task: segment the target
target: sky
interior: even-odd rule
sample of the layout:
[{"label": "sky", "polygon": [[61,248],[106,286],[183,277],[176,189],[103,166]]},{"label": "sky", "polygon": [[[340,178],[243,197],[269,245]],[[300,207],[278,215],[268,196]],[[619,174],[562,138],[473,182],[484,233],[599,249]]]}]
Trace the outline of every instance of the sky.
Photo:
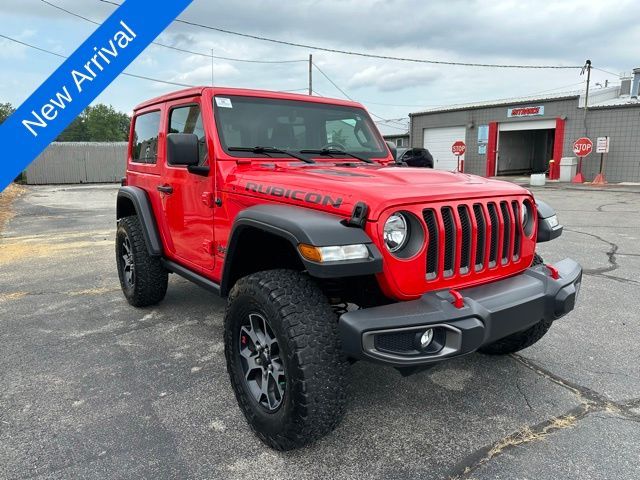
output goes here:
[{"label": "sky", "polygon": [[[240,1],[196,0],[180,15],[183,19],[233,31],[311,45],[381,55],[444,61],[477,63],[582,66],[588,57],[599,70],[593,70],[591,83],[619,82],[619,75],[639,66],[640,23],[631,21],[637,14],[637,1],[516,1],[324,0],[250,0]],[[407,114],[437,106],[584,89],[585,83],[579,68],[556,70],[487,68],[416,63],[344,55],[250,39],[174,22],[156,39],[160,43],[197,52],[244,60],[281,61],[300,60],[288,63],[254,63],[214,59],[213,83],[223,86],[306,92],[308,81],[308,56],[342,91],[314,68],[313,89],[316,95],[344,98],[344,93],[365,105],[374,115],[389,120],[380,124],[384,133],[401,132]],[[2,0],[0,7],[0,34],[67,56],[96,29],[95,25],[38,0]],[[9,102],[18,107],[61,63],[62,59],[0,38],[0,103]],[[131,73],[183,84],[210,85],[212,80],[211,59],[151,44],[126,70]],[[181,88],[152,81],[119,76],[96,100],[128,113],[142,100]],[[46,0],[55,5],[100,23],[116,8],[98,0]]]}]

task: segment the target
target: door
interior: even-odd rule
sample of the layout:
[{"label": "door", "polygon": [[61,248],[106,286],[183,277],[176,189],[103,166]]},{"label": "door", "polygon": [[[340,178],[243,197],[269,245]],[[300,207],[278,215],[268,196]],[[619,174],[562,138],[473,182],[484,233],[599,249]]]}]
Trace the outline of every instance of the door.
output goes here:
[{"label": "door", "polygon": [[451,149],[453,143],[459,140],[465,142],[465,136],[466,130],[465,126],[457,126],[453,127],[446,127],[428,128],[424,129],[423,141],[423,145],[432,155],[434,159],[434,168],[437,169],[452,171],[457,169],[457,157],[454,156]]},{"label": "door", "polygon": [[[167,247],[170,255],[181,264],[204,273],[214,268],[215,258],[213,248],[213,170],[206,176],[190,173],[185,166],[171,165],[165,155],[164,174],[158,187],[163,203]],[[199,165],[209,165],[209,159],[207,143],[200,104],[200,97],[167,103],[166,133],[187,133],[196,134],[199,139]]]}]

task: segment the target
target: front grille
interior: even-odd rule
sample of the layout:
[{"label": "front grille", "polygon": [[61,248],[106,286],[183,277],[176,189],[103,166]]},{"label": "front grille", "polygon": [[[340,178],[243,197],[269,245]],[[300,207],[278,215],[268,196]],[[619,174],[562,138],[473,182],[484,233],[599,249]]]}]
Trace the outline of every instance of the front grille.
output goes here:
[{"label": "front grille", "polygon": [[[520,257],[521,243],[522,237],[521,239],[522,232],[520,228],[516,227],[514,237],[514,242],[513,259],[517,261]],[[514,200],[512,202],[513,216],[516,226],[521,222],[521,208],[522,208],[518,202]]]},{"label": "front grille", "polygon": [[489,266],[493,268],[496,264],[498,252],[498,241],[499,225],[497,211],[496,207],[494,203],[489,203],[487,206],[489,213],[490,222],[491,226],[490,231],[491,234],[489,260]]},{"label": "front grille", "polygon": [[509,260],[511,240],[512,225],[511,216],[510,218],[508,203],[504,201],[500,202],[500,207],[502,215],[503,227],[503,233],[502,250],[501,261],[504,266]]},{"label": "front grille", "polygon": [[486,223],[482,205],[477,203],[473,205],[474,214],[476,225],[476,247],[475,270],[480,271],[484,266],[485,261],[486,235]]},{"label": "front grille", "polygon": [[469,214],[467,206],[461,204],[458,208],[458,215],[460,220],[461,230],[461,248],[460,271],[462,273],[466,273],[469,271],[472,245],[471,242],[471,230],[472,228]]},{"label": "front grille", "polygon": [[427,260],[427,279],[430,280],[436,278],[438,266],[438,229],[435,211],[431,209],[427,209],[422,213],[427,227],[428,235]]},{"label": "front grille", "polygon": [[493,269],[499,266],[506,266],[521,259],[523,235],[520,219],[522,205],[516,200],[510,201],[502,200],[498,202],[490,201],[481,203],[449,205],[424,209],[422,213],[427,227],[428,243],[426,250],[426,280],[448,279],[456,275],[463,275],[480,272],[487,268]]},{"label": "front grille", "polygon": [[444,273],[445,277],[453,276],[455,258],[456,236],[456,229],[453,217],[453,210],[449,207],[445,207],[441,210],[443,222],[445,238],[444,253]]}]

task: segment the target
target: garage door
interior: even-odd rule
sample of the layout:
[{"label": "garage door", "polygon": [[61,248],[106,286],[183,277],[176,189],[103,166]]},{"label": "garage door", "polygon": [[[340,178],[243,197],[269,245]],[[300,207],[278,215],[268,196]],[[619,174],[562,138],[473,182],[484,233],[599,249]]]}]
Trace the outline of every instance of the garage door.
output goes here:
[{"label": "garage door", "polygon": [[456,127],[446,127],[430,128],[424,129],[424,148],[428,149],[434,158],[434,168],[451,171],[457,169],[457,160],[451,150],[453,143],[458,140],[465,141],[465,126],[460,126]]}]

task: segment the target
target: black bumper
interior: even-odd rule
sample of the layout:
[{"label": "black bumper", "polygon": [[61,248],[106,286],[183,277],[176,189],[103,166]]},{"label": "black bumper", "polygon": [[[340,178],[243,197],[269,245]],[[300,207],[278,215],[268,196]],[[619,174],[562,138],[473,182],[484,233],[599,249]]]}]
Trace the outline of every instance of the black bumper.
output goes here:
[{"label": "black bumper", "polygon": [[[376,361],[399,367],[426,365],[472,352],[485,345],[530,327],[544,319],[554,320],[563,316],[574,308],[582,277],[582,267],[570,258],[553,265],[559,274],[556,280],[550,269],[543,265],[531,267],[519,275],[481,286],[460,290],[465,303],[459,308],[453,305],[453,297],[448,291],[432,292],[423,295],[421,299],[344,313],[339,320],[339,330],[343,347],[347,355],[354,358]],[[419,338],[428,328],[432,328],[434,333],[433,340],[427,349],[420,349]]]}]

